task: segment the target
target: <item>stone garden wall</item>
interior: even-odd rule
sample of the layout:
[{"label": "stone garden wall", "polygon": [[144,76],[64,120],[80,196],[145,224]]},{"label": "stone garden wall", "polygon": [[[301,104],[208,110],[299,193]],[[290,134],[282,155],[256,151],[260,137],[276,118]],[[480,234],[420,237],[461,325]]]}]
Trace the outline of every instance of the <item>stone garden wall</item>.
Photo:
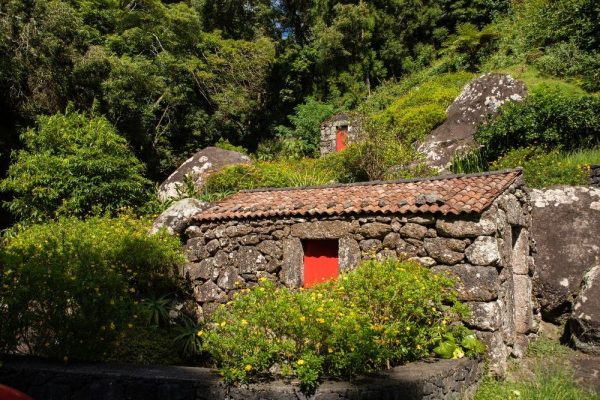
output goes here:
[{"label": "stone garden wall", "polygon": [[537,307],[532,303],[531,286],[532,265],[529,238],[530,212],[526,193],[515,184],[494,202],[482,215],[454,217],[446,217],[429,214],[385,216],[365,215],[352,217],[263,219],[233,221],[190,226],[186,231],[188,238],[186,250],[189,261],[180,271],[192,284],[199,314],[211,313],[220,303],[224,303],[237,291],[255,285],[261,277],[292,287],[300,287],[303,283],[303,239],[339,239],[339,271],[349,271],[365,259],[391,257],[414,258],[436,271],[446,271],[459,278],[460,298],[471,306],[472,314],[467,323],[488,346],[492,369],[499,374],[504,374],[508,355],[519,356],[527,344],[527,336],[536,332]]},{"label": "stone garden wall", "polygon": [[472,398],[482,371],[482,362],[465,358],[457,360],[442,360],[414,362],[375,374],[356,378],[353,382],[325,381],[310,396],[302,393],[298,383],[280,381],[266,382],[233,387],[225,385],[220,377],[209,369],[177,366],[151,366],[96,364],[75,364],[67,366],[30,359],[8,359],[0,370],[0,384],[6,384],[30,395],[37,400],[53,399],[68,400],[238,400],[323,400],[327,399],[350,400],[370,400],[389,399],[420,400],[467,399]]}]

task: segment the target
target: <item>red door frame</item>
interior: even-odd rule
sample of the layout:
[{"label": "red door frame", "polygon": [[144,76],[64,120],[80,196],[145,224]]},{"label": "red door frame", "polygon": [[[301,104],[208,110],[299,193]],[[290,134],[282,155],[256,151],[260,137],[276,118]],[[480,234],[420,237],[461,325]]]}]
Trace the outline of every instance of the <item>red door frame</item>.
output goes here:
[{"label": "red door frame", "polygon": [[345,127],[338,127],[336,133],[336,151],[338,152],[343,150],[346,148],[348,139],[348,130],[347,126],[343,126]]},{"label": "red door frame", "polygon": [[338,240],[303,240],[304,256],[304,287],[308,288],[322,282],[337,278],[339,274],[339,264],[338,257],[339,249]]}]

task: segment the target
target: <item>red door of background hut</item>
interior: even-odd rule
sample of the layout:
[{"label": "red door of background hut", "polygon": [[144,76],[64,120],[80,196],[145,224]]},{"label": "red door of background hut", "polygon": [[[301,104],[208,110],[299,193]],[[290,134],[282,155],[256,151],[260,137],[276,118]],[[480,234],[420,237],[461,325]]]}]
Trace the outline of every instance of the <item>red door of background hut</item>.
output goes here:
[{"label": "red door of background hut", "polygon": [[303,242],[304,252],[304,287],[308,288],[322,282],[337,278],[339,273],[338,260],[338,240],[307,240]]},{"label": "red door of background hut", "polygon": [[336,135],[336,151],[338,152],[343,150],[346,148],[348,137],[348,126],[341,126],[337,128]]}]

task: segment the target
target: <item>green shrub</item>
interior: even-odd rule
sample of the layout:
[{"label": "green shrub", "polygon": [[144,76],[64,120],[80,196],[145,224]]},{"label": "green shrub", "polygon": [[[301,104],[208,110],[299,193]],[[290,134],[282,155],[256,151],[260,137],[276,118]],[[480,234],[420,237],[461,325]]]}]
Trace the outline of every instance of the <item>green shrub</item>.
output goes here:
[{"label": "green shrub", "polygon": [[501,107],[499,114],[491,121],[478,127],[475,137],[476,141],[484,147],[485,156],[488,161],[496,159],[511,149],[533,145],[538,145],[550,148],[560,147],[566,151],[594,146],[600,142],[600,97],[595,95],[584,95],[569,93],[547,86],[546,90],[540,91],[526,98],[522,103],[509,103]]},{"label": "green shrub", "polygon": [[255,158],[260,161],[273,161],[285,159],[292,160],[298,160],[303,158],[308,154],[313,152],[308,150],[308,145],[304,140],[288,136],[281,136],[264,141],[258,144],[257,150],[255,154]]},{"label": "green shrub", "polygon": [[309,96],[304,103],[297,106],[294,114],[288,116],[290,122],[293,126],[293,129],[286,126],[280,126],[276,128],[278,135],[283,138],[292,138],[300,141],[304,144],[303,155],[308,156],[317,156],[319,152],[320,132],[320,124],[334,114],[335,109],[333,105],[321,102]]},{"label": "green shrub", "polygon": [[519,167],[523,167],[525,184],[530,187],[537,188],[541,188],[560,184],[565,185],[587,185],[589,176],[589,164],[582,164],[568,158],[557,150],[546,152],[542,149],[538,147],[527,147],[513,150],[508,153],[499,159],[491,163],[491,169],[498,170]]},{"label": "green shrub", "polygon": [[548,48],[541,57],[537,58],[533,63],[538,70],[545,74],[563,78],[570,77],[575,77],[581,79],[581,86],[585,89],[592,92],[600,90],[600,52],[584,52],[571,41],[558,43],[554,46]]},{"label": "green shrub", "polygon": [[374,121],[382,124],[383,128],[405,143],[409,144],[422,138],[446,119],[446,109],[459,94],[461,90],[474,76],[469,73],[462,72],[458,73],[450,73],[439,75],[413,88],[405,95],[401,97],[380,113],[373,115]]},{"label": "green shrub", "polygon": [[153,294],[173,291],[175,286],[174,265],[182,261],[179,241],[163,232],[151,237],[147,236],[148,222],[124,216],[118,218],[96,217],[83,221],[73,218],[62,218],[55,222],[32,226],[5,239],[0,254],[0,352],[16,352],[55,358],[82,359],[98,359],[108,350],[118,334],[133,324],[138,301]]},{"label": "green shrub", "polygon": [[218,310],[214,315],[208,332],[203,332],[204,347],[217,363],[226,382],[249,381],[272,373],[298,378],[305,389],[313,389],[322,375],[347,378],[360,373],[385,368],[429,356],[432,350],[447,358],[480,353],[483,345],[457,321],[465,314],[465,308],[457,300],[452,281],[443,275],[438,275],[416,263],[391,260],[380,262],[373,260],[365,263],[353,272],[341,275],[339,279],[305,290],[293,291],[287,288],[277,288],[274,283],[264,280],[256,287],[237,294],[232,301]]},{"label": "green shrub", "polygon": [[135,158],[124,138],[120,136],[104,117],[89,117],[84,114],[67,111],[67,113],[38,117],[37,128],[25,131],[21,137],[25,148],[16,152],[7,177],[0,185],[0,190],[11,193],[15,196],[8,204],[9,210],[22,220],[38,220],[60,216],[84,216],[92,212],[115,212],[123,207],[137,207],[147,202],[151,196],[150,181],[143,177],[144,166]]},{"label": "green shrub", "polygon": [[336,177],[334,171],[322,166],[313,159],[306,159],[302,160],[286,160],[257,162],[251,165],[236,165],[227,167],[221,171],[209,177],[205,187],[205,193],[230,193],[248,189],[271,187],[295,187],[321,185],[334,182]]}]

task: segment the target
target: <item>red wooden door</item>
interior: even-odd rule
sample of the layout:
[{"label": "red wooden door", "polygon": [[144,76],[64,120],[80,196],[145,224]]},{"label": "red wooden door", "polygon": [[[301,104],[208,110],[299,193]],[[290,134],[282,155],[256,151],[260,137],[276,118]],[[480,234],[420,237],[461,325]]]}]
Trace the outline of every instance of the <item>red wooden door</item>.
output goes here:
[{"label": "red wooden door", "polygon": [[338,240],[305,240],[304,243],[304,287],[308,288],[325,281],[337,278],[339,273],[338,260]]},{"label": "red wooden door", "polygon": [[345,149],[347,144],[348,136],[348,128],[346,127],[342,127],[337,129],[336,136],[336,151],[341,151]]}]

